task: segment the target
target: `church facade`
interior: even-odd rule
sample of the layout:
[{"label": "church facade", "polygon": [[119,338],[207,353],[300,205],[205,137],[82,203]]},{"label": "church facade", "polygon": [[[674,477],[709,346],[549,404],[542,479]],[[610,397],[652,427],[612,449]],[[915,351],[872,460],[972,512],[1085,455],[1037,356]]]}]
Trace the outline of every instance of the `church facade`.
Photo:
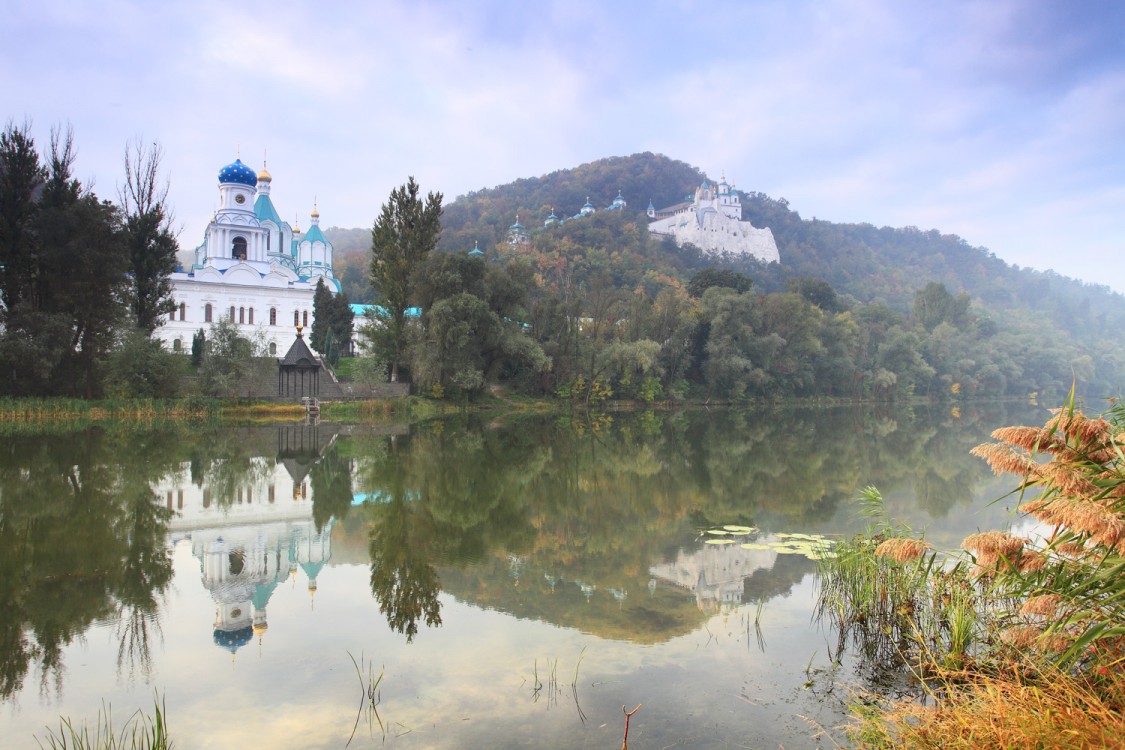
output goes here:
[{"label": "church facade", "polygon": [[765,262],[776,262],[780,260],[778,249],[771,230],[767,228],[756,228],[748,221],[742,221],[742,208],[738,192],[723,178],[716,187],[706,180],[697,188],[693,197],[681,203],[659,210],[650,203],[646,213],[652,221],[648,229],[655,235],[672,237],[680,247],[689,242],[708,254],[729,253],[736,255],[749,255]]},{"label": "church facade", "polygon": [[202,245],[177,254],[177,269],[171,276],[175,308],[155,334],[172,351],[189,351],[194,333],[224,318],[234,323],[245,337],[262,340],[272,356],[284,351],[292,341],[294,325],[311,326],[313,317],[313,296],[319,280],[323,280],[330,292],[338,293],[341,287],[333,272],[333,247],[319,228],[319,213],[314,205],[307,233],[281,219],[271,199],[272,177],[265,167],[257,173],[238,159],[218,171],[219,206],[207,228]]}]

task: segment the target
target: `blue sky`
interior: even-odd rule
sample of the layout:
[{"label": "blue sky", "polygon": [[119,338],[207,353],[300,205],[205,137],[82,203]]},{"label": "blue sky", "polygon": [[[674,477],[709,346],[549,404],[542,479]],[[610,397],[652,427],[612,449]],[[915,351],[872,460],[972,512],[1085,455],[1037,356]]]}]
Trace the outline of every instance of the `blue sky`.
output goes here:
[{"label": "blue sky", "polygon": [[784,198],[805,217],[940,230],[987,248],[1007,261],[1125,289],[1125,2],[933,2],[903,0],[646,2],[238,2],[9,0],[0,19],[0,78],[5,120],[29,122],[44,146],[53,125],[72,125],[79,151],[77,175],[112,199],[123,176],[124,145],[134,137],[161,144],[182,246],[195,246],[217,201],[216,172],[237,155],[257,169],[267,156],[275,203],[284,218],[306,225],[315,199],[323,226],[369,227],[390,190],[413,174],[425,190],[441,190],[446,198],[606,157],[652,150],[726,177],[740,188]]}]

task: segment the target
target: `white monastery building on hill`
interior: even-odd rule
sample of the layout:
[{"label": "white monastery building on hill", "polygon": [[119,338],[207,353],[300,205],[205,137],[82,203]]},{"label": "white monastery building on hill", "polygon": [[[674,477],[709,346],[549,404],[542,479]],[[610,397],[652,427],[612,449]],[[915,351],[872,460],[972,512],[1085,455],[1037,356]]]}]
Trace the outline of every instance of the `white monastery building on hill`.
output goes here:
[{"label": "white monastery building on hill", "polygon": [[708,254],[729,253],[737,255],[749,255],[766,262],[779,262],[780,256],[772,231],[768,228],[756,228],[748,221],[742,221],[742,207],[738,193],[724,179],[716,186],[705,180],[696,190],[694,197],[681,203],[659,210],[650,203],[646,214],[653,220],[649,225],[650,232],[657,235],[672,237],[680,247],[689,242]]},{"label": "white monastery building on hill", "polygon": [[251,337],[261,334],[272,356],[290,345],[295,325],[312,325],[313,297],[318,281],[322,279],[331,293],[338,293],[341,287],[333,272],[333,247],[319,229],[319,214],[314,205],[307,233],[281,219],[270,197],[272,178],[265,166],[257,173],[238,159],[222,168],[218,175],[220,206],[206,230],[204,241],[196,249],[177,253],[177,270],[170,276],[176,309],[155,333],[173,351],[190,350],[193,334],[224,318],[235,323],[242,334]]}]

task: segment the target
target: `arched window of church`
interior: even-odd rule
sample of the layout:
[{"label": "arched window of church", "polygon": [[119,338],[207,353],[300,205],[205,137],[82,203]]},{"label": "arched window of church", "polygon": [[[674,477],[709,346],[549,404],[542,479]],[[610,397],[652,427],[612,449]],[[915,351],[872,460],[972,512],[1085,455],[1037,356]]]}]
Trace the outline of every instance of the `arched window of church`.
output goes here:
[{"label": "arched window of church", "polygon": [[173,351],[178,352],[182,351],[182,340],[178,338],[173,341]]},{"label": "arched window of church", "polygon": [[179,306],[179,316],[181,321],[186,320],[186,303],[181,302]]},{"label": "arched window of church", "polygon": [[271,307],[269,314],[269,323],[272,327],[277,324],[277,309]]},{"label": "arched window of church", "polygon": [[277,346],[275,342],[271,342],[269,345],[269,354],[272,356],[276,356],[277,350]]},{"label": "arched window of church", "polygon": [[308,326],[308,311],[304,311],[302,315],[303,321],[303,326],[306,327]]},{"label": "arched window of church", "polygon": [[213,321],[213,308],[211,304],[207,303],[204,309],[205,316],[203,321],[209,323]]},{"label": "arched window of church", "polygon": [[299,311],[294,311],[294,325],[295,327],[299,325],[300,325]]},{"label": "arched window of church", "polygon": [[244,307],[239,307],[239,324],[246,324],[246,312]]},{"label": "arched window of church", "polygon": [[236,319],[236,308],[232,305],[229,309],[229,318],[230,322],[234,323]]},{"label": "arched window of church", "polygon": [[248,309],[248,323],[252,325],[254,324],[254,311],[252,307]]},{"label": "arched window of church", "polygon": [[237,236],[233,239],[232,252],[232,257],[236,259],[246,260],[247,256],[247,240],[241,236]]}]

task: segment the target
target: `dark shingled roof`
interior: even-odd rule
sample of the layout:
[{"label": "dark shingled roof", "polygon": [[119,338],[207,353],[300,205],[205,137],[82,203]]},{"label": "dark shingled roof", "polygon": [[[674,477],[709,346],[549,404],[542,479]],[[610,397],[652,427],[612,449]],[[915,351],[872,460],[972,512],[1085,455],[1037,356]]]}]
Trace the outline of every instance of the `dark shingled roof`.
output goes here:
[{"label": "dark shingled roof", "polygon": [[320,362],[313,354],[302,337],[299,334],[285,356],[279,360],[279,365],[299,367],[319,368]]}]

